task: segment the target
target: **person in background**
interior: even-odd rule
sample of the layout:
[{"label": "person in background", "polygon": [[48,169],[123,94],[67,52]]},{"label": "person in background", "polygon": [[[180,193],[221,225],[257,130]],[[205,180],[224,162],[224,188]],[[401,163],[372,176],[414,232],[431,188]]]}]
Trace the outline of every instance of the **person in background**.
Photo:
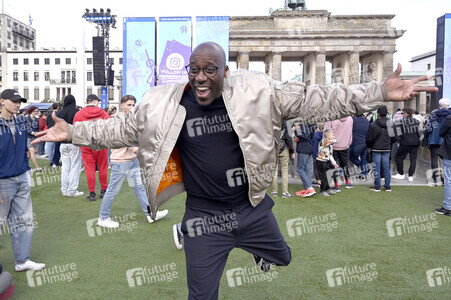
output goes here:
[{"label": "person in background", "polygon": [[438,169],[439,164],[438,163],[439,156],[438,155],[438,151],[440,147],[443,142],[443,138],[439,134],[442,125],[445,121],[447,117],[451,112],[448,108],[450,105],[451,100],[447,98],[443,98],[439,100],[439,108],[432,112],[426,127],[425,138],[427,141],[428,148],[430,149],[431,160],[432,178],[432,185],[441,185],[439,178]]},{"label": "person in background", "polygon": [[25,117],[21,115],[15,117],[19,110],[21,102],[25,103],[28,101],[20,95],[17,91],[10,89],[4,89],[0,96],[0,102],[2,107],[2,111],[0,117],[0,231],[3,231],[5,225],[7,220],[10,231],[11,241],[15,262],[15,271],[18,272],[30,270],[41,270],[47,266],[42,263],[37,263],[29,259],[30,255],[34,228],[33,223],[33,211],[31,195],[31,181],[28,172],[30,169],[27,154],[28,149],[27,132],[27,127]]},{"label": "person in background", "polygon": [[403,117],[403,114],[401,108],[397,108],[395,114],[394,114],[392,119],[394,123],[397,123],[401,121]]},{"label": "person in background", "polygon": [[442,125],[439,132],[439,136],[444,139],[437,153],[442,159],[443,164],[444,182],[444,198],[442,207],[434,210],[436,213],[441,214],[447,216],[451,216],[451,115],[448,115]]},{"label": "person in background", "polygon": [[42,172],[43,170],[38,164],[36,160],[37,145],[32,145],[31,142],[36,139],[36,133],[39,132],[39,122],[38,118],[39,110],[36,106],[30,106],[27,110],[26,125],[27,123],[27,139],[28,155],[31,160],[35,166],[35,172]]},{"label": "person in background", "polygon": [[[288,198],[292,197],[288,190],[288,166],[290,157],[294,158],[295,157],[292,138],[290,137],[288,132],[287,127],[286,121],[282,121],[282,128],[280,141],[279,158],[281,166],[282,180],[282,198]],[[273,178],[271,195],[276,196],[278,195],[278,164],[276,164],[275,172]]]},{"label": "person in background", "polygon": [[367,154],[366,138],[369,126],[369,122],[367,118],[363,117],[363,115],[359,115],[353,118],[352,141],[349,153],[349,157],[352,163],[361,169],[360,179],[365,182],[368,172],[368,163],[366,158]]},{"label": "person in background", "polygon": [[[88,201],[93,201],[97,200],[95,191],[96,181],[96,165],[97,163],[99,174],[99,179],[101,186],[100,198],[104,197],[107,188],[108,166],[108,150],[104,149],[96,151],[88,147],[81,147],[82,158],[85,170],[85,173],[90,193],[87,197]],[[100,100],[95,94],[87,95],[86,103],[86,107],[77,112],[73,121],[74,123],[84,121],[95,122],[98,120],[103,120],[111,118],[106,112],[98,107]]]},{"label": "person in background", "polygon": [[[38,118],[39,124],[39,131],[44,131],[46,128],[46,119],[47,115],[41,112],[39,112],[39,120]],[[39,144],[38,154],[41,156],[45,155],[45,141],[44,143],[39,143],[38,146]]]},{"label": "person in background", "polygon": [[317,128],[314,133],[312,140],[313,146],[312,159],[313,157],[313,171],[314,179],[312,185],[315,186],[320,187],[321,182],[316,160],[318,152],[318,148],[319,144],[323,138],[324,124],[323,122],[319,122]]},{"label": "person in background", "polygon": [[420,145],[420,130],[419,132],[420,123],[412,116],[414,111],[410,108],[403,108],[403,119],[395,127],[396,138],[399,143],[399,147],[397,151],[396,158],[397,172],[399,172],[391,177],[394,179],[398,179],[400,180],[405,179],[404,170],[404,159],[409,155],[410,160],[410,164],[408,174],[408,181],[413,181],[413,176],[415,172],[416,166],[416,161],[418,149]]},{"label": "person in background", "polygon": [[313,135],[315,130],[314,126],[310,126],[306,124],[302,124],[296,123],[295,126],[296,143],[297,161],[297,171],[300,177],[302,183],[305,189],[296,192],[296,195],[302,197],[309,197],[317,193],[312,186],[312,176],[311,172],[312,166],[313,142]]},{"label": "person in background", "polygon": [[112,107],[108,109],[108,113],[110,116],[110,117],[116,114],[117,112],[117,108],[114,106],[112,106]]},{"label": "person in background", "polygon": [[370,124],[366,137],[366,143],[367,147],[372,149],[371,153],[374,166],[374,186],[370,187],[370,191],[381,192],[381,180],[382,174],[381,170],[383,170],[385,180],[384,187],[386,192],[391,192],[390,171],[390,160],[391,138],[388,133],[388,124],[389,119],[387,118],[388,110],[386,106],[380,106],[377,111],[377,117],[376,121]]},{"label": "person in background", "polygon": [[[348,162],[349,158],[349,148],[352,143],[353,137],[352,133],[353,125],[353,120],[351,116],[337,120],[331,121],[325,123],[325,129],[330,129],[334,132],[335,138],[337,142],[334,143],[334,150],[333,152],[334,158],[337,163],[342,169],[344,174],[345,186],[346,189],[350,189],[354,187],[349,180],[350,179]],[[336,186],[332,188],[337,192],[341,192],[337,178],[338,177],[334,177],[335,185]]]},{"label": "person in background", "polygon": [[[120,191],[125,178],[129,177],[133,183],[133,189],[142,209],[146,215],[148,223],[153,223],[150,213],[148,201],[145,189],[141,177],[141,172],[138,160],[136,156],[138,149],[137,147],[123,147],[123,148],[111,150],[111,157],[112,165],[110,179],[106,193],[102,201],[98,222],[99,226],[110,228],[115,228],[119,227],[119,223],[110,218],[110,213],[113,202],[115,198]],[[130,111],[136,104],[136,98],[131,95],[122,96],[120,107],[122,111],[118,114],[124,114]],[[167,215],[168,210],[157,211],[156,221]]]},{"label": "person in background", "polygon": [[[61,174],[61,191],[63,196],[72,197],[79,197],[85,194],[83,192],[78,190],[80,174],[81,172],[81,161],[82,161],[80,148],[70,143],[62,142],[60,148],[62,165]],[[64,104],[62,109],[57,112],[57,116],[65,121],[69,124],[73,124],[74,117],[78,111],[76,107],[76,101],[73,95],[68,94],[64,99]]]},{"label": "person in background", "polygon": [[[46,153],[49,157],[49,165],[54,168],[60,166],[60,156],[61,158],[60,149],[60,143],[58,142],[46,142]],[[52,112],[58,112],[60,108],[60,104],[59,103],[55,103],[52,105],[52,109],[49,113],[46,120],[47,126],[49,129],[53,127],[55,123],[53,119],[51,111]]]}]

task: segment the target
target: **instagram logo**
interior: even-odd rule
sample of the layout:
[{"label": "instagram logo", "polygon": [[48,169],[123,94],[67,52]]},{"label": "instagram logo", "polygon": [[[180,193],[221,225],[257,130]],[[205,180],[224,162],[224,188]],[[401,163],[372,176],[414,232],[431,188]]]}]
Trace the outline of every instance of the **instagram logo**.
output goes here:
[{"label": "instagram logo", "polygon": [[185,62],[183,57],[181,54],[177,53],[173,53],[169,55],[166,60],[166,65],[169,70],[181,70],[183,67]]}]

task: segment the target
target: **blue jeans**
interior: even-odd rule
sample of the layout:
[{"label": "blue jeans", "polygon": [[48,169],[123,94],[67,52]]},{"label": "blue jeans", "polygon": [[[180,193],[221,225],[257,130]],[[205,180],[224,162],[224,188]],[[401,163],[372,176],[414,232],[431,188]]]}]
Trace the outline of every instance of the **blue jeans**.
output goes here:
[{"label": "blue jeans", "polygon": [[302,182],[305,189],[310,188],[312,187],[311,178],[312,156],[311,154],[297,153],[298,154],[297,159],[297,171],[300,177]]},{"label": "blue jeans", "polygon": [[0,196],[4,202],[0,206],[0,225],[2,232],[6,232],[5,222],[7,218],[8,222],[14,256],[16,264],[20,264],[30,259],[30,254],[33,235],[33,213],[31,195],[30,196],[31,188],[29,174],[30,173],[26,172],[20,175],[4,179],[0,179]]},{"label": "blue jeans", "polygon": [[350,147],[350,152],[349,154],[351,162],[355,165],[361,169],[361,175],[362,175],[366,176],[368,172],[368,163],[366,159],[367,153],[367,149],[365,144],[357,145],[353,145],[353,143]]},{"label": "blue jeans", "polygon": [[45,145],[45,153],[48,157],[49,158],[49,162],[52,162],[55,149],[55,142],[46,142]]},{"label": "blue jeans", "polygon": [[448,210],[451,210],[451,160],[444,158],[442,159],[444,170],[444,198],[443,207]]},{"label": "blue jeans", "polygon": [[373,150],[372,155],[372,160],[375,166],[374,175],[374,185],[376,188],[380,188],[381,184],[381,176],[380,178],[381,171],[380,173],[381,169],[382,168],[384,172],[385,182],[384,187],[388,188],[389,187],[390,187],[391,180],[390,167],[390,152],[374,152]]},{"label": "blue jeans", "polygon": [[140,168],[137,158],[133,160],[128,162],[120,162],[122,163],[112,162],[111,167],[110,181],[106,192],[102,201],[101,207],[99,215],[100,219],[104,220],[110,216],[110,211],[114,200],[116,196],[120,191],[125,177],[128,177],[130,182],[132,182],[134,191],[142,208],[146,215],[148,215],[147,208],[148,204],[148,200],[144,186],[142,182]]},{"label": "blue jeans", "polygon": [[82,160],[80,148],[76,146],[71,144],[64,143],[60,145],[61,158],[62,162],[61,179],[61,192],[64,193],[71,194],[76,192],[78,188],[80,175],[81,171],[81,164]]}]

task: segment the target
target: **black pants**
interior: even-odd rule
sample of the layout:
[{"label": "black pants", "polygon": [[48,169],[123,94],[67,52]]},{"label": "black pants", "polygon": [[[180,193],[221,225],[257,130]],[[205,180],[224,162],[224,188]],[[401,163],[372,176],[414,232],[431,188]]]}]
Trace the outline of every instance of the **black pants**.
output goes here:
[{"label": "black pants", "polygon": [[316,164],[320,178],[321,182],[320,189],[321,192],[329,190],[330,188],[328,181],[327,171],[333,169],[333,167],[330,161],[325,162],[317,160],[316,159]]},{"label": "black pants", "polygon": [[[350,176],[349,173],[348,165],[349,155],[349,148],[345,150],[335,150],[334,148],[333,155],[333,156],[335,160],[343,170],[344,176],[346,180],[348,180]],[[334,181],[337,182],[335,178],[334,177]]]},{"label": "black pants", "polygon": [[438,177],[441,177],[439,172],[438,171],[438,165],[439,157],[437,153],[439,148],[440,148],[440,145],[429,145],[430,149],[431,161],[431,168],[433,171],[432,178],[434,183],[436,183],[440,181],[443,181],[443,179]]},{"label": "black pants", "polygon": [[417,154],[419,146],[417,145],[412,146],[410,145],[400,145],[397,151],[397,152],[396,158],[397,170],[399,174],[404,175],[403,164],[404,159],[408,156],[406,155],[409,154],[410,164],[408,174],[408,176],[413,176],[415,172],[416,166],[416,162]]},{"label": "black pants", "polygon": [[[254,207],[248,202],[234,209],[205,209],[186,207],[181,229],[184,234],[184,247],[186,259],[187,279],[189,294],[188,299],[218,299],[219,284],[229,253],[233,248],[237,247],[263,258],[268,261],[277,265],[286,266],[291,262],[291,251],[284,239],[271,209],[275,202],[266,194],[259,206]],[[252,268],[250,256],[248,263]]]}]

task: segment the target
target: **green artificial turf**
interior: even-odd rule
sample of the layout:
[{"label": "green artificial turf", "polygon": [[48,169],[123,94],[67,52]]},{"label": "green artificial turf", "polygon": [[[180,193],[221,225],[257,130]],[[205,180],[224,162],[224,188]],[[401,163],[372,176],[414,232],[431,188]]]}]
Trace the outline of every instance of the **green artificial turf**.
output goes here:
[{"label": "green artificial turf", "polygon": [[[274,197],[275,204],[273,211],[279,223],[280,229],[292,251],[292,263],[287,267],[276,267],[265,275],[259,274],[238,280],[234,277],[227,278],[235,269],[240,268],[252,272],[251,255],[240,249],[235,249],[231,252],[221,280],[219,294],[219,299],[449,299],[451,282],[433,287],[428,286],[426,271],[435,268],[451,267],[451,217],[432,214],[428,219],[437,226],[428,231],[422,218],[441,206],[443,199],[443,187],[392,187],[394,191],[377,193],[369,191],[368,186],[357,186],[328,198],[317,195],[309,198],[294,197],[289,199]],[[113,204],[112,215],[118,217],[121,224],[120,230],[98,234],[95,227],[88,226],[87,221],[98,217],[101,201],[90,202],[83,197],[75,198],[62,197],[60,191],[59,173],[49,168],[39,182],[36,177],[32,195],[36,226],[31,254],[33,260],[47,263],[48,278],[52,277],[54,282],[46,282],[42,275],[27,278],[27,273],[15,273],[10,239],[7,233],[1,237],[0,257],[3,269],[13,274],[16,291],[13,299],[187,299],[187,290],[184,252],[175,248],[172,235],[172,225],[181,221],[184,211],[184,194],[176,197],[163,206],[170,211],[167,217],[153,224],[148,224],[131,187],[125,182],[121,191]],[[338,268],[351,269],[355,266],[365,268],[358,282],[346,283],[333,287],[329,286],[326,271]],[[424,231],[405,233],[390,238],[387,221],[407,217],[414,220],[415,216]],[[126,271],[146,267],[159,274],[152,283],[134,281],[135,287],[130,287]],[[305,218],[316,224],[308,225],[308,232],[292,219]],[[86,177],[82,171],[79,189],[87,193]],[[368,273],[378,275],[370,280],[360,280]],[[290,191],[293,195],[298,187],[290,184]],[[324,220],[326,214],[330,223]]]}]

